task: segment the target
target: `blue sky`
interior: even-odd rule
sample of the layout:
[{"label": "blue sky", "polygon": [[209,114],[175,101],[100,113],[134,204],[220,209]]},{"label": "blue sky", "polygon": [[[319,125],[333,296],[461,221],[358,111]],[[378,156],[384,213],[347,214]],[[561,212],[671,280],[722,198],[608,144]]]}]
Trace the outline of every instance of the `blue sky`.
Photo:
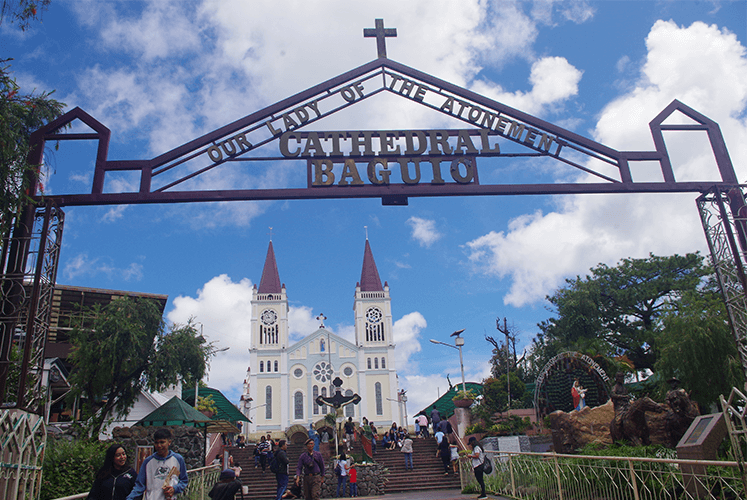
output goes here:
[{"label": "blue sky", "polygon": [[[378,17],[399,36],[386,42],[389,58],[466,88],[622,151],[653,149],[647,123],[675,98],[719,122],[740,180],[747,167],[745,103],[747,99],[747,3],[740,1],[410,1],[406,2],[114,1],[55,0],[41,22],[24,33],[7,24],[0,27],[0,55],[13,58],[13,70],[24,91],[51,90],[70,107],[79,106],[112,130],[109,159],[147,159],[376,58],[375,42],[361,35]],[[478,381],[489,373],[490,347],[483,335],[496,335],[495,318],[507,316],[525,346],[537,332],[536,323],[551,316],[544,298],[564,282],[601,262],[612,265],[622,258],[679,253],[706,249],[692,194],[411,198],[407,207],[384,207],[379,200],[321,200],[68,208],[58,281],[64,284],[168,294],[167,319],[182,323],[193,315],[209,338],[231,348],[213,361],[209,383],[236,401],[248,364],[248,308],[252,285],[259,282],[271,228],[281,281],[286,284],[291,307],[292,334],[297,340],[315,329],[319,312],[333,331],[351,339],[353,291],[360,277],[366,228],[380,275],[391,287],[400,384],[410,395],[409,413],[426,405],[460,377],[457,352],[427,342],[432,338],[449,342],[449,333],[464,327],[466,379]],[[444,116],[392,97],[379,96],[321,123],[319,130],[404,129],[444,126]],[[94,145],[68,142],[48,155],[47,194],[84,193],[91,189]],[[305,174],[301,163],[279,162],[256,169],[223,169],[204,179],[201,187],[295,187]],[[679,179],[699,179],[710,166],[703,142],[672,136],[668,146]],[[568,178],[568,171],[518,158],[486,173],[506,180],[528,176],[550,182]],[[106,186],[110,191],[131,190],[137,179],[120,175]]]}]

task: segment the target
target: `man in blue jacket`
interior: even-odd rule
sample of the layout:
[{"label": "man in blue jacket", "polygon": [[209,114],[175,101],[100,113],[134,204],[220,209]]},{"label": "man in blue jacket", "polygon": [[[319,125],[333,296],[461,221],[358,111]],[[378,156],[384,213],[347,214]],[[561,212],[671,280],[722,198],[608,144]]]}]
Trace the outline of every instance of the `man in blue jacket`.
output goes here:
[{"label": "man in blue jacket", "polygon": [[185,461],[181,455],[173,452],[169,449],[172,438],[171,432],[167,429],[159,429],[154,434],[154,445],[155,453],[144,460],[141,466],[132,492],[128,495],[127,500],[134,500],[142,496],[143,500],[169,500],[186,489],[188,482],[187,471]]}]

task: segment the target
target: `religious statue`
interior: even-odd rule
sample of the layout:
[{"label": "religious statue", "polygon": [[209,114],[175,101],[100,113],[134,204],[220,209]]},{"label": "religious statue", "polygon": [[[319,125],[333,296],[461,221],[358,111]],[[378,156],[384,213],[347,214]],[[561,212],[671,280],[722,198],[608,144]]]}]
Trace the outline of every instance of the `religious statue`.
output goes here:
[{"label": "religious statue", "polygon": [[667,413],[665,426],[670,447],[675,448],[682,437],[689,427],[692,422],[699,413],[696,405],[691,402],[689,395],[685,390],[679,387],[680,382],[675,376],[668,380],[671,389],[667,392],[665,400],[670,409]]},{"label": "religious statue", "polygon": [[585,395],[587,390],[581,386],[578,379],[575,379],[571,390],[574,408],[579,411],[585,407]]}]

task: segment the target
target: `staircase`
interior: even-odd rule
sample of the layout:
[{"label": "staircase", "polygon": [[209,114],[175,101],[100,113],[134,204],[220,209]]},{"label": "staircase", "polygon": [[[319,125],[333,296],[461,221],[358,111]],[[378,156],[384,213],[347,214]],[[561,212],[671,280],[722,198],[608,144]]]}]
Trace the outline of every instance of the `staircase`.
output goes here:
[{"label": "staircase", "polygon": [[[387,467],[389,471],[386,493],[420,490],[455,489],[461,488],[459,476],[452,473],[448,476],[444,476],[444,470],[440,458],[436,456],[436,440],[432,439],[413,439],[413,459],[414,471],[405,470],[404,455],[400,450],[385,450],[379,445],[374,456],[375,461]],[[234,459],[234,463],[239,462],[242,468],[241,479],[243,484],[248,486],[249,494],[244,496],[245,500],[265,499],[274,498],[277,487],[275,476],[269,469],[269,462],[263,475],[261,468],[254,469],[253,444],[242,449],[231,447],[227,448]],[[289,480],[292,481],[300,454],[305,450],[303,445],[289,443],[287,453],[290,461],[289,470]],[[354,454],[360,452],[360,444],[356,442],[353,450]],[[331,463],[325,463],[325,467],[333,468]]]},{"label": "staircase", "polygon": [[437,446],[435,439],[428,439],[413,439],[413,471],[405,470],[404,454],[399,449],[393,450],[383,450],[379,445],[374,456],[375,461],[384,465],[389,469],[388,483],[386,489],[386,493],[421,490],[456,489],[461,488],[459,475],[454,475],[450,467],[450,474],[445,476],[441,458],[436,456]]}]

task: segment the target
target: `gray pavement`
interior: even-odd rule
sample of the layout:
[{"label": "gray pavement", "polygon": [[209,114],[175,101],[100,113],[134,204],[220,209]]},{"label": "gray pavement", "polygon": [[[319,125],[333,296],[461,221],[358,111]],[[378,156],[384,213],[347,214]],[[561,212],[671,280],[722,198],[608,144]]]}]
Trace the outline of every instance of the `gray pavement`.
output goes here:
[{"label": "gray pavement", "polygon": [[[376,500],[374,499],[383,500],[475,500],[478,495],[474,493],[468,494],[462,494],[460,489],[451,489],[449,490],[429,490],[423,491],[401,492],[383,495],[384,496],[356,497],[362,500]],[[488,500],[508,500],[504,497],[488,494]]]}]

